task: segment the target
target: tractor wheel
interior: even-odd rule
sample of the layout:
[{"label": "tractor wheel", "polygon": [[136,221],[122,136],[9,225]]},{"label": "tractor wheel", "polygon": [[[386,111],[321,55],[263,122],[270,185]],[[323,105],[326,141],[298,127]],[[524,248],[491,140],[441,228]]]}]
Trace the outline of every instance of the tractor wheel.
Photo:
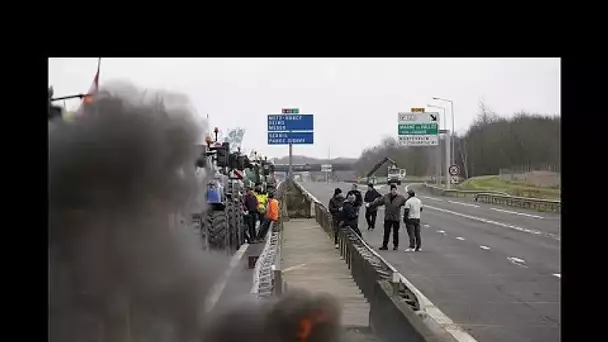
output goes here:
[{"label": "tractor wheel", "polygon": [[226,239],[227,229],[226,212],[222,210],[212,210],[207,213],[207,231],[209,247],[211,249],[217,250],[221,250],[226,248]]}]

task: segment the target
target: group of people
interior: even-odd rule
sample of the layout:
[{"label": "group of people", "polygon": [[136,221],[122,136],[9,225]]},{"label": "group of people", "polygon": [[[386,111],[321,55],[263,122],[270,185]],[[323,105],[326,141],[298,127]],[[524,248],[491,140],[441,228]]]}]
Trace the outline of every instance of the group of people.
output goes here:
[{"label": "group of people", "polygon": [[[328,206],[333,219],[335,248],[338,248],[338,233],[340,228],[349,227],[360,236],[363,236],[358,226],[360,208],[364,203],[365,209],[365,217],[368,227],[368,231],[373,231],[375,227],[378,207],[385,206],[383,241],[380,250],[387,250],[391,232],[393,237],[393,250],[398,250],[400,221],[404,221],[409,238],[409,246],[405,252],[421,251],[420,216],[423,208],[421,200],[415,196],[415,192],[411,189],[407,191],[407,197],[398,193],[396,184],[391,184],[389,193],[382,195],[375,189],[373,183],[368,183],[368,190],[363,198],[355,183],[352,188],[345,196],[340,188],[336,188]],[[401,218],[401,207],[405,207]]]},{"label": "group of people", "polygon": [[[278,221],[279,217],[279,203],[275,196],[274,192],[266,193],[262,192],[260,185],[253,188],[249,187],[244,197],[244,221],[247,228],[245,232],[245,238],[248,244],[258,243],[264,240],[264,238],[269,229],[272,222]],[[256,226],[259,221],[259,228],[256,234]]]}]

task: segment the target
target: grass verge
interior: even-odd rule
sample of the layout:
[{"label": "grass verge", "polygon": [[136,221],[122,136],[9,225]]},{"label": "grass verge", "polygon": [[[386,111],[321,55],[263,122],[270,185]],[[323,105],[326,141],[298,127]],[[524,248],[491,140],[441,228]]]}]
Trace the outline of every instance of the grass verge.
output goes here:
[{"label": "grass verge", "polygon": [[552,199],[557,200],[561,199],[561,189],[536,187],[528,185],[502,181],[498,175],[491,175],[489,176],[482,176],[470,178],[461,184],[458,188],[462,190],[478,190],[499,191],[509,193],[510,195],[524,197],[548,199]]}]

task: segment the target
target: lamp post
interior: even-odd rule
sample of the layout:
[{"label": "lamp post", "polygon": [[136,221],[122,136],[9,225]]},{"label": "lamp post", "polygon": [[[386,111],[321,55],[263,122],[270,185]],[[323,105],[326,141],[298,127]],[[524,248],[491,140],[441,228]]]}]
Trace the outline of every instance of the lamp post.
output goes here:
[{"label": "lamp post", "polygon": [[[441,184],[441,178],[442,174],[441,169],[442,162],[441,161],[441,146],[440,142],[437,146],[436,161],[436,184],[439,185]],[[437,108],[442,109],[443,113],[443,117],[444,127],[447,128],[447,123],[445,113],[445,107],[443,107],[431,104],[427,104],[427,107]]]},{"label": "lamp post", "polygon": [[454,133],[455,135],[454,129],[455,123],[454,125],[455,120],[454,113],[453,101],[451,100],[437,97],[433,97],[434,100],[449,102],[451,106],[452,124],[452,129],[451,158],[453,164],[455,162],[454,155],[454,145],[455,147],[454,138]]}]

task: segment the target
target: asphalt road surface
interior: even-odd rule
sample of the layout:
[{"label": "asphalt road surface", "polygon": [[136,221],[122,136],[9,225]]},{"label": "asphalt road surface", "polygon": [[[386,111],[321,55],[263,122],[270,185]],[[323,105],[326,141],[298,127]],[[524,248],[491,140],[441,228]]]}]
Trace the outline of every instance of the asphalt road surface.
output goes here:
[{"label": "asphalt road surface", "polygon": [[[459,198],[438,197],[426,194],[414,186],[424,207],[421,220],[422,252],[403,253],[408,246],[408,236],[401,221],[399,251],[393,251],[391,238],[388,251],[377,251],[395,267],[443,312],[480,342],[504,342],[519,341],[542,342],[560,340],[560,215],[492,205]],[[365,239],[377,250],[381,245],[383,230],[383,207],[379,208],[375,231],[368,231],[363,207],[360,214],[359,227]],[[327,205],[336,186],[347,192],[352,185],[345,183],[302,183],[319,201]],[[387,185],[376,187],[383,194],[389,191]],[[358,186],[364,196],[368,187]],[[399,192],[405,195],[405,186],[399,186]]]}]

